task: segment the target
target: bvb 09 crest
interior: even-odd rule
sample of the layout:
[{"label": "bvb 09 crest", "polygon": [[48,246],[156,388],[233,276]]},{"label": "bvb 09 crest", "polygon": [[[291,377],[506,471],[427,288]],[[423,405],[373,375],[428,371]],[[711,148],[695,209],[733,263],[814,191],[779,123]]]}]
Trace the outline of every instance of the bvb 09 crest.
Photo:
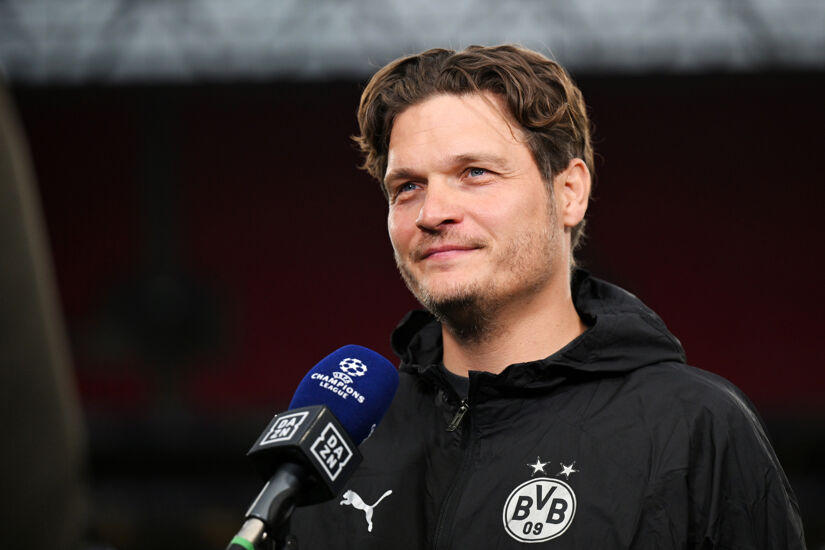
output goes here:
[{"label": "bvb 09 crest", "polygon": [[572,522],[576,508],[576,500],[574,492],[568,484],[558,479],[543,477],[524,482],[511,492],[504,507],[503,514],[503,521],[505,529],[510,536],[519,541],[527,543],[543,542],[559,536],[565,532]]}]

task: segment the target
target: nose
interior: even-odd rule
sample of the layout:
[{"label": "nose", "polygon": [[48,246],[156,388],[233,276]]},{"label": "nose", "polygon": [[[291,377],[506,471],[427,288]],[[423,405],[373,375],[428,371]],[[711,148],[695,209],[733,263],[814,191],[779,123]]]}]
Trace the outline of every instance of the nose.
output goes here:
[{"label": "nose", "polygon": [[427,232],[437,232],[442,230],[445,226],[461,222],[463,218],[463,210],[458,192],[447,181],[435,180],[431,179],[428,183],[425,194],[415,225],[421,230]]}]

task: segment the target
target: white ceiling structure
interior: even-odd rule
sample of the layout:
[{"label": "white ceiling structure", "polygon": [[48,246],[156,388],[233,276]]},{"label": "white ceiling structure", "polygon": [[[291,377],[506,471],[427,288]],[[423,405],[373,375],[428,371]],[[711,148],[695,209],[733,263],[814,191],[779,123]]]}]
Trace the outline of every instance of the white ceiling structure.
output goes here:
[{"label": "white ceiling structure", "polygon": [[0,70],[9,81],[34,84],[165,82],[363,77],[394,57],[432,47],[460,48],[472,44],[520,43],[554,57],[574,72],[660,72],[751,71],[768,69],[825,70],[825,0],[324,0],[0,0]]}]

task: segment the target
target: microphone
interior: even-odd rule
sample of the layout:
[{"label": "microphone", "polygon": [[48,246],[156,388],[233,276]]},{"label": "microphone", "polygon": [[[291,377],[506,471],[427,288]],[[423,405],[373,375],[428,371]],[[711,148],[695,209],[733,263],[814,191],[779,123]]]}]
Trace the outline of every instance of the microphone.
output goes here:
[{"label": "microphone", "polygon": [[371,434],[389,407],[399,383],[397,370],[387,359],[370,349],[355,345],[349,345],[336,350],[316,364],[302,379],[286,412],[275,415],[247,454],[255,467],[267,483],[247,511],[245,522],[226,550],[253,550],[261,547],[278,534],[291,515],[295,505],[315,504],[335,497],[360,463],[362,458],[357,446]]}]

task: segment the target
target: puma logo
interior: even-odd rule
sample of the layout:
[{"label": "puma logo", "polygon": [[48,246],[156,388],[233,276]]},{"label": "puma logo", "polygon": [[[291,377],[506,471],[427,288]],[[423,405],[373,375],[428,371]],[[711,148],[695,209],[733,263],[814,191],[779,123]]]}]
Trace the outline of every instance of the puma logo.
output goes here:
[{"label": "puma logo", "polygon": [[392,494],[392,490],[387,490],[373,505],[367,505],[358,494],[351,490],[347,490],[343,495],[343,499],[340,503],[340,505],[350,505],[354,508],[365,512],[366,519],[368,526],[368,532],[371,532],[373,528],[372,518],[375,507],[386,497]]}]

